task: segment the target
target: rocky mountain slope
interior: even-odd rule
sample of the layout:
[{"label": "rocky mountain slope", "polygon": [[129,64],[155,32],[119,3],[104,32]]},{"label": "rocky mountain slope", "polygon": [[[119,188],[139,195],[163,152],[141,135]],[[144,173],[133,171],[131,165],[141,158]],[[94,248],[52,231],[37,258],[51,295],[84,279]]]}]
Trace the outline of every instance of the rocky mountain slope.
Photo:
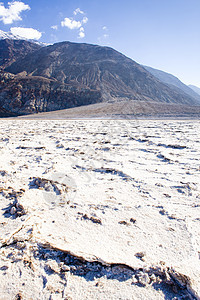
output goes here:
[{"label": "rocky mountain slope", "polygon": [[7,114],[27,114],[68,108],[78,106],[103,102],[131,100],[148,102],[153,101],[167,103],[173,103],[191,105],[195,105],[199,104],[198,99],[160,81],[143,67],[120,53],[111,48],[94,45],[77,43],[65,42],[43,47],[28,41],[4,39],[6,40],[0,40],[0,63],[2,69],[0,79],[0,102],[1,110],[6,111]]},{"label": "rocky mountain slope", "polygon": [[7,67],[17,60],[19,60],[19,61],[27,55],[27,54],[32,53],[37,50],[41,48],[42,47],[36,44],[23,40],[3,39],[4,40],[0,40],[0,67],[3,68]]},{"label": "rocky mountain slope", "polygon": [[[187,94],[195,99],[200,102],[200,93],[199,91],[199,95],[196,90],[191,87],[193,86],[188,86],[181,82],[178,78],[173,75],[157,69],[151,68],[153,67],[144,66],[146,70],[150,72],[151,74],[157,78],[162,82],[166,84],[170,87],[174,88],[178,88],[178,91],[181,93]],[[200,92],[200,89],[199,90]]]},{"label": "rocky mountain slope", "polygon": [[8,73],[0,74],[0,106],[3,110],[2,114],[0,113],[1,116],[7,116],[15,114],[28,114],[61,109],[77,106],[94,103],[101,102],[101,97],[100,92],[76,85],[69,85],[60,83],[55,80],[49,79],[43,77],[35,76],[24,76],[24,74],[16,75]]},{"label": "rocky mountain slope", "polygon": [[150,100],[165,102],[175,102],[193,104],[195,102],[193,99],[173,91],[164,85],[148,72],[140,65],[116,51],[110,48],[93,45],[72,43],[68,42],[63,42],[42,48],[30,55],[28,55],[23,59],[13,64],[6,70],[15,74],[24,71],[33,76],[43,76],[49,78],[54,78],[63,83],[71,84],[77,82],[93,89],[100,90],[105,101],[118,97],[140,100]]}]

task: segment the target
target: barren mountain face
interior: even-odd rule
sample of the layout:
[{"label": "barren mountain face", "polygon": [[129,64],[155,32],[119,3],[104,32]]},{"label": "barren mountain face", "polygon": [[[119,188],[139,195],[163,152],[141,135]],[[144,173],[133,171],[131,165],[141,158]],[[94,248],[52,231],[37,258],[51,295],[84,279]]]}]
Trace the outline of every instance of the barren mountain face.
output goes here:
[{"label": "barren mountain face", "polygon": [[41,46],[37,45],[38,44],[27,42],[29,41],[19,40],[5,39],[0,41],[0,67],[4,68],[7,67],[17,60],[20,59],[21,59],[29,53],[31,53],[41,48]]},{"label": "barren mountain face", "polygon": [[26,114],[56,110],[103,102],[114,102],[131,100],[140,101],[152,102],[193,105],[198,104],[198,102],[195,98],[176,88],[165,84],[155,77],[143,67],[120,53],[111,48],[94,45],[77,43],[65,42],[43,47],[27,41],[14,41],[4,40],[0,42],[0,56],[2,68],[0,86],[0,104],[2,111],[5,110],[9,114]]}]

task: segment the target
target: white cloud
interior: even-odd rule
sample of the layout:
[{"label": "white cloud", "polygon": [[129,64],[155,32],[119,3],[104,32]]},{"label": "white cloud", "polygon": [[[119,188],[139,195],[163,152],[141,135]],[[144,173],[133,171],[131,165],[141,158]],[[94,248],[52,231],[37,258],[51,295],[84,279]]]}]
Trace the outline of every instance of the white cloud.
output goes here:
[{"label": "white cloud", "polygon": [[110,45],[109,40],[109,33],[108,35],[109,30],[108,30],[107,26],[103,26],[102,28],[103,32],[101,36],[99,37],[98,38],[98,42],[102,45]]},{"label": "white cloud", "polygon": [[22,37],[22,38],[31,39],[39,40],[41,38],[42,34],[42,33],[35,29],[31,28],[15,27],[11,27],[11,29],[10,30],[13,35],[16,35]]},{"label": "white cloud", "polygon": [[[78,38],[84,38],[85,36],[84,27],[82,26],[88,22],[88,18],[87,17],[83,17],[82,20],[78,21],[77,21],[72,18],[70,18],[66,17],[61,23],[61,24],[62,27],[66,27],[72,30],[74,29],[79,30]],[[78,7],[74,12],[75,16],[78,13],[85,13],[81,11],[80,10]]]},{"label": "white cloud", "polygon": [[73,13],[75,15],[80,14],[84,14],[84,12],[79,9],[81,8],[77,8]]},{"label": "white cloud", "polygon": [[86,17],[85,16],[82,20],[82,24],[86,24],[88,22],[88,18]]},{"label": "white cloud", "polygon": [[81,38],[84,38],[85,36],[84,28],[82,27],[81,27],[79,32],[79,36],[77,37]]},{"label": "white cloud", "polygon": [[54,25],[50,27],[53,29],[54,30],[58,30],[58,25]]},{"label": "white cloud", "polygon": [[79,29],[82,25],[83,24],[79,21],[76,21],[70,18],[65,17],[67,18],[63,19],[65,20],[61,22],[61,26],[64,27],[68,27],[70,29]]},{"label": "white cloud", "polygon": [[24,2],[19,1],[15,1],[13,2],[8,2],[8,8],[5,8],[5,7],[3,3],[0,3],[0,20],[5,24],[11,24],[15,21],[19,21],[22,20],[21,15],[20,17],[21,12],[26,10],[30,10],[30,9],[29,5],[22,3]]},{"label": "white cloud", "polygon": [[65,18],[64,21],[61,22],[61,25],[62,27],[66,27],[72,30],[73,29],[79,29],[78,39],[79,38],[81,39],[85,37],[85,31],[83,25],[87,23],[88,22],[88,18],[87,17],[83,17],[84,18],[80,21],[77,21],[72,18]]},{"label": "white cloud", "polygon": [[79,36],[77,37],[82,38],[86,37],[85,36],[85,33],[83,32],[79,32]]}]

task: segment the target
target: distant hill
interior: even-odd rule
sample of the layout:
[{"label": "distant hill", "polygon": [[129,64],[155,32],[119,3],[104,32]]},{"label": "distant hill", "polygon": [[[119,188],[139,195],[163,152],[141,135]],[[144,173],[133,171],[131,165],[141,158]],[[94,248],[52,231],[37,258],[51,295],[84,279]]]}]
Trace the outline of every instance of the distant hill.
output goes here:
[{"label": "distant hill", "polygon": [[26,114],[57,110],[79,106],[104,102],[135,101],[143,101],[147,104],[153,101],[159,103],[186,105],[195,105],[200,104],[199,100],[195,93],[191,96],[175,86],[163,82],[142,66],[112,48],[95,45],[79,43],[64,42],[42,47],[34,43],[28,41],[9,39],[0,40],[0,63],[2,70],[0,74],[0,109],[7,114]]},{"label": "distant hill", "polygon": [[190,88],[195,92],[200,95],[200,88],[193,85],[189,85]]},{"label": "distant hill", "polygon": [[144,66],[147,71],[148,69],[148,71],[162,82],[168,85],[169,87],[178,88],[180,93],[181,93],[181,91],[190,96],[194,98],[200,103],[200,94],[195,91],[195,89],[192,89],[191,86],[188,86],[181,82],[178,78],[173,75],[157,69],[151,68],[153,67]]}]

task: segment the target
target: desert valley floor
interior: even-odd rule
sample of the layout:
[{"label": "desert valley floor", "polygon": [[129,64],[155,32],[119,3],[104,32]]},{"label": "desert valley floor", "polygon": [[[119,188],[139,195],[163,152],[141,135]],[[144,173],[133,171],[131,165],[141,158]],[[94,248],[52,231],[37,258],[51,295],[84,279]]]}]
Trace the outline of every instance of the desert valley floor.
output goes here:
[{"label": "desert valley floor", "polygon": [[144,120],[35,120],[0,119],[0,126],[0,299],[136,299],[200,299],[200,142],[199,138],[200,121]]}]

